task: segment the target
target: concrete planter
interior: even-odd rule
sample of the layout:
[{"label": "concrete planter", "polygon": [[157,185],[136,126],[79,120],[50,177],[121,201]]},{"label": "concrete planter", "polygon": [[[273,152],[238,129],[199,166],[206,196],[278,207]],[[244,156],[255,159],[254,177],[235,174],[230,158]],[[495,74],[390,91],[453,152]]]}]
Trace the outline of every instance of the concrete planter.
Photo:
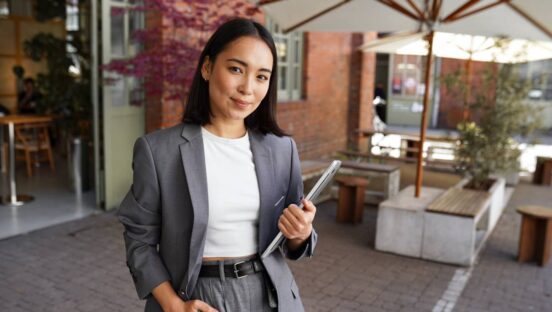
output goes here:
[{"label": "concrete planter", "polygon": [[520,176],[518,171],[513,172],[505,173],[504,173],[500,175],[504,177],[506,184],[506,185],[511,186],[515,186],[520,183],[519,182]]},{"label": "concrete planter", "polygon": [[[473,217],[468,217],[442,213],[437,213],[426,211],[424,217],[424,234],[422,250],[422,258],[435,261],[466,266],[471,266],[494,228],[504,209],[505,181],[503,177],[493,177],[495,181],[489,190],[490,196],[480,214]],[[470,181],[465,179],[456,184],[455,188],[461,188]]]},{"label": "concrete planter", "polygon": [[389,199],[379,203],[376,234],[375,248],[378,250],[407,256],[420,258],[422,253],[422,244],[424,228],[424,209],[444,191],[436,188],[424,187],[421,190],[421,197],[415,199],[414,194],[415,187],[411,185],[402,190],[396,195]]},{"label": "concrete planter", "polygon": [[[428,206],[446,192],[445,190],[426,187],[422,188],[422,195],[419,199],[414,197],[414,186],[410,186],[402,190],[395,196],[381,203],[378,210],[375,247],[377,250],[440,262],[466,266],[471,266],[474,262],[484,243],[494,228],[503,211],[505,204],[505,179],[501,177],[492,177],[495,181],[488,191],[490,195],[485,201],[482,210],[472,217],[429,211],[425,210]],[[461,188],[470,181],[464,179],[452,188]]]}]

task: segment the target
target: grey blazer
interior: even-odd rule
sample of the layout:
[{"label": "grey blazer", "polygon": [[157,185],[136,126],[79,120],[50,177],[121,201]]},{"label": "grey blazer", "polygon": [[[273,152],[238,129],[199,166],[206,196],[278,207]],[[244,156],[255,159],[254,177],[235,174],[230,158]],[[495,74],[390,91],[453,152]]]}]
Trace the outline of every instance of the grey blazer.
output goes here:
[{"label": "grey blazer", "polygon": [[[140,298],[147,298],[145,311],[161,311],[161,307],[151,294],[152,289],[167,280],[183,300],[189,300],[197,281],[202,260],[208,216],[208,198],[203,143],[200,126],[182,123],[174,127],[154,132],[137,139],[134,147],[133,162],[133,185],[121,204],[117,214],[125,229],[124,236],[128,266]],[[278,232],[277,223],[283,209],[292,203],[298,204],[303,195],[300,165],[295,142],[290,138],[250,131],[249,136],[260,191],[260,214],[258,234],[258,252],[262,253]],[[284,246],[262,260],[277,293],[279,311],[304,311],[295,281],[284,257],[295,260],[305,256],[312,257],[318,234],[314,230],[306,244],[299,250],[290,253]]]}]

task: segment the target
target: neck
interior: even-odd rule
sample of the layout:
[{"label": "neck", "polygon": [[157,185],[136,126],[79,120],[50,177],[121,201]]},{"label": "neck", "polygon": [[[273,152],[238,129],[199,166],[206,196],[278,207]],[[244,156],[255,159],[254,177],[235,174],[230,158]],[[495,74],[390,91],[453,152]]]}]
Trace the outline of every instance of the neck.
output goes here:
[{"label": "neck", "polygon": [[246,128],[243,120],[239,120],[230,122],[226,121],[223,122],[216,119],[217,118],[212,118],[210,122],[204,126],[208,131],[220,137],[233,139],[234,138],[239,138],[243,137],[246,133]]}]

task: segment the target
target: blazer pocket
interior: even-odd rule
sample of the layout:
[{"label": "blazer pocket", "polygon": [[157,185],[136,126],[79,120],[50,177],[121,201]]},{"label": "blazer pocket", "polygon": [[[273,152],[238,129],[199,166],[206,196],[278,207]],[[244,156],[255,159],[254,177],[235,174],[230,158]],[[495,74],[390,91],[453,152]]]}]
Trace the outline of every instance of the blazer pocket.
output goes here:
[{"label": "blazer pocket", "polygon": [[286,195],[282,195],[280,199],[274,204],[275,208],[277,206],[284,200],[285,196]]}]

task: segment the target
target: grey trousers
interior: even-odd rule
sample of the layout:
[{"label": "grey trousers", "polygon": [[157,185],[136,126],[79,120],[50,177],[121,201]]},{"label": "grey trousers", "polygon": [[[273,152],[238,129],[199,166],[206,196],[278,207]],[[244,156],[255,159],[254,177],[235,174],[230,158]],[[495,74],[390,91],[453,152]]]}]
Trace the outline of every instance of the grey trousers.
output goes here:
[{"label": "grey trousers", "polygon": [[[232,278],[221,275],[221,277],[200,277],[192,295],[192,299],[197,299],[205,302],[220,312],[236,312],[234,311],[268,312],[277,311],[276,307],[275,296],[268,291],[269,287],[264,272],[248,275],[242,278]],[[224,261],[203,262],[204,265],[217,265],[221,267],[225,264],[233,264],[241,260],[239,259],[233,259]]]}]

